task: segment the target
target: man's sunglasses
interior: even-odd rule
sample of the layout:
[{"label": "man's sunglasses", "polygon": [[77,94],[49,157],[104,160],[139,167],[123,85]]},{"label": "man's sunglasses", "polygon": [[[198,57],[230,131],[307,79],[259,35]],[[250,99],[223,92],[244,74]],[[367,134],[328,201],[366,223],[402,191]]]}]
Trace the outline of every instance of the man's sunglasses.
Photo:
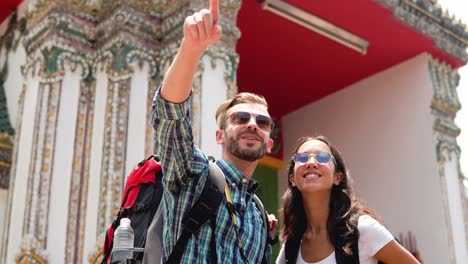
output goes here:
[{"label": "man's sunglasses", "polygon": [[268,132],[272,130],[274,125],[274,124],[273,120],[269,117],[264,115],[258,115],[252,114],[248,112],[238,111],[240,112],[236,112],[229,114],[231,115],[227,118],[230,118],[232,124],[237,125],[243,125],[249,123],[252,117],[256,118],[255,119],[256,125],[261,129]]},{"label": "man's sunglasses", "polygon": [[315,159],[317,163],[324,164],[328,163],[333,156],[329,153],[324,151],[320,151],[316,153],[309,153],[305,152],[299,153],[295,153],[293,157],[294,162],[298,163],[307,163],[312,155]]}]

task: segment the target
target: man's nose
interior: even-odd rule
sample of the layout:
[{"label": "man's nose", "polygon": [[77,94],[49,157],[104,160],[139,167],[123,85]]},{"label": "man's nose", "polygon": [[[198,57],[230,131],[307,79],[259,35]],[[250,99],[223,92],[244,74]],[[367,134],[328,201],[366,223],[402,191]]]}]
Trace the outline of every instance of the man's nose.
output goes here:
[{"label": "man's nose", "polygon": [[248,124],[248,128],[256,129],[257,127],[257,125],[256,120],[254,116],[251,116],[249,121]]}]

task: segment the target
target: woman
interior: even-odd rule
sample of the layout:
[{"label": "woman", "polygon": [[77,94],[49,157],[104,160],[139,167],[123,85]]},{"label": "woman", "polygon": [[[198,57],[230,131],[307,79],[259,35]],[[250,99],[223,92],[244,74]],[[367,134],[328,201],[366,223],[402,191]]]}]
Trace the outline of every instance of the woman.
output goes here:
[{"label": "woman", "polygon": [[415,257],[397,242],[387,229],[378,222],[375,214],[356,200],[351,187],[349,175],[339,152],[324,136],[301,138],[290,163],[288,175],[289,179],[289,188],[284,194],[282,207],[280,211],[283,222],[281,233],[284,243],[277,259],[276,263],[292,263],[339,264],[348,263],[375,264],[380,261],[389,264],[419,263]]}]

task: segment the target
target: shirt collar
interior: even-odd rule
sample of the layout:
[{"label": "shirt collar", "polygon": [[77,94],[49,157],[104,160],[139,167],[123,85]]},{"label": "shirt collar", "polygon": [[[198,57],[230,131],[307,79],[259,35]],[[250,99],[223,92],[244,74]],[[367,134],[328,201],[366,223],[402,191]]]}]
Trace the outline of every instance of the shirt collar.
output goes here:
[{"label": "shirt collar", "polygon": [[220,159],[216,161],[217,166],[218,165],[225,175],[228,184],[234,187],[234,186],[238,188],[238,189],[245,190],[250,193],[255,193],[256,189],[258,188],[259,184],[256,180],[247,178],[235,167],[230,163],[224,159]]}]

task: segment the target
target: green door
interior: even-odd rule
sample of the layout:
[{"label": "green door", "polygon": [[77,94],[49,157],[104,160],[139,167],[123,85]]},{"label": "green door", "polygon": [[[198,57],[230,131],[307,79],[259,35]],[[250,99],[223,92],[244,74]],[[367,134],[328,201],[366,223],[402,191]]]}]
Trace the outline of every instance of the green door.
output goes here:
[{"label": "green door", "polygon": [[[256,192],[257,195],[261,200],[265,208],[269,214],[275,214],[278,220],[279,219],[278,206],[278,172],[277,170],[261,164],[259,164],[256,169],[252,177],[261,184],[260,185]],[[272,260],[274,264],[279,251],[279,244],[273,246],[273,251]]]}]

